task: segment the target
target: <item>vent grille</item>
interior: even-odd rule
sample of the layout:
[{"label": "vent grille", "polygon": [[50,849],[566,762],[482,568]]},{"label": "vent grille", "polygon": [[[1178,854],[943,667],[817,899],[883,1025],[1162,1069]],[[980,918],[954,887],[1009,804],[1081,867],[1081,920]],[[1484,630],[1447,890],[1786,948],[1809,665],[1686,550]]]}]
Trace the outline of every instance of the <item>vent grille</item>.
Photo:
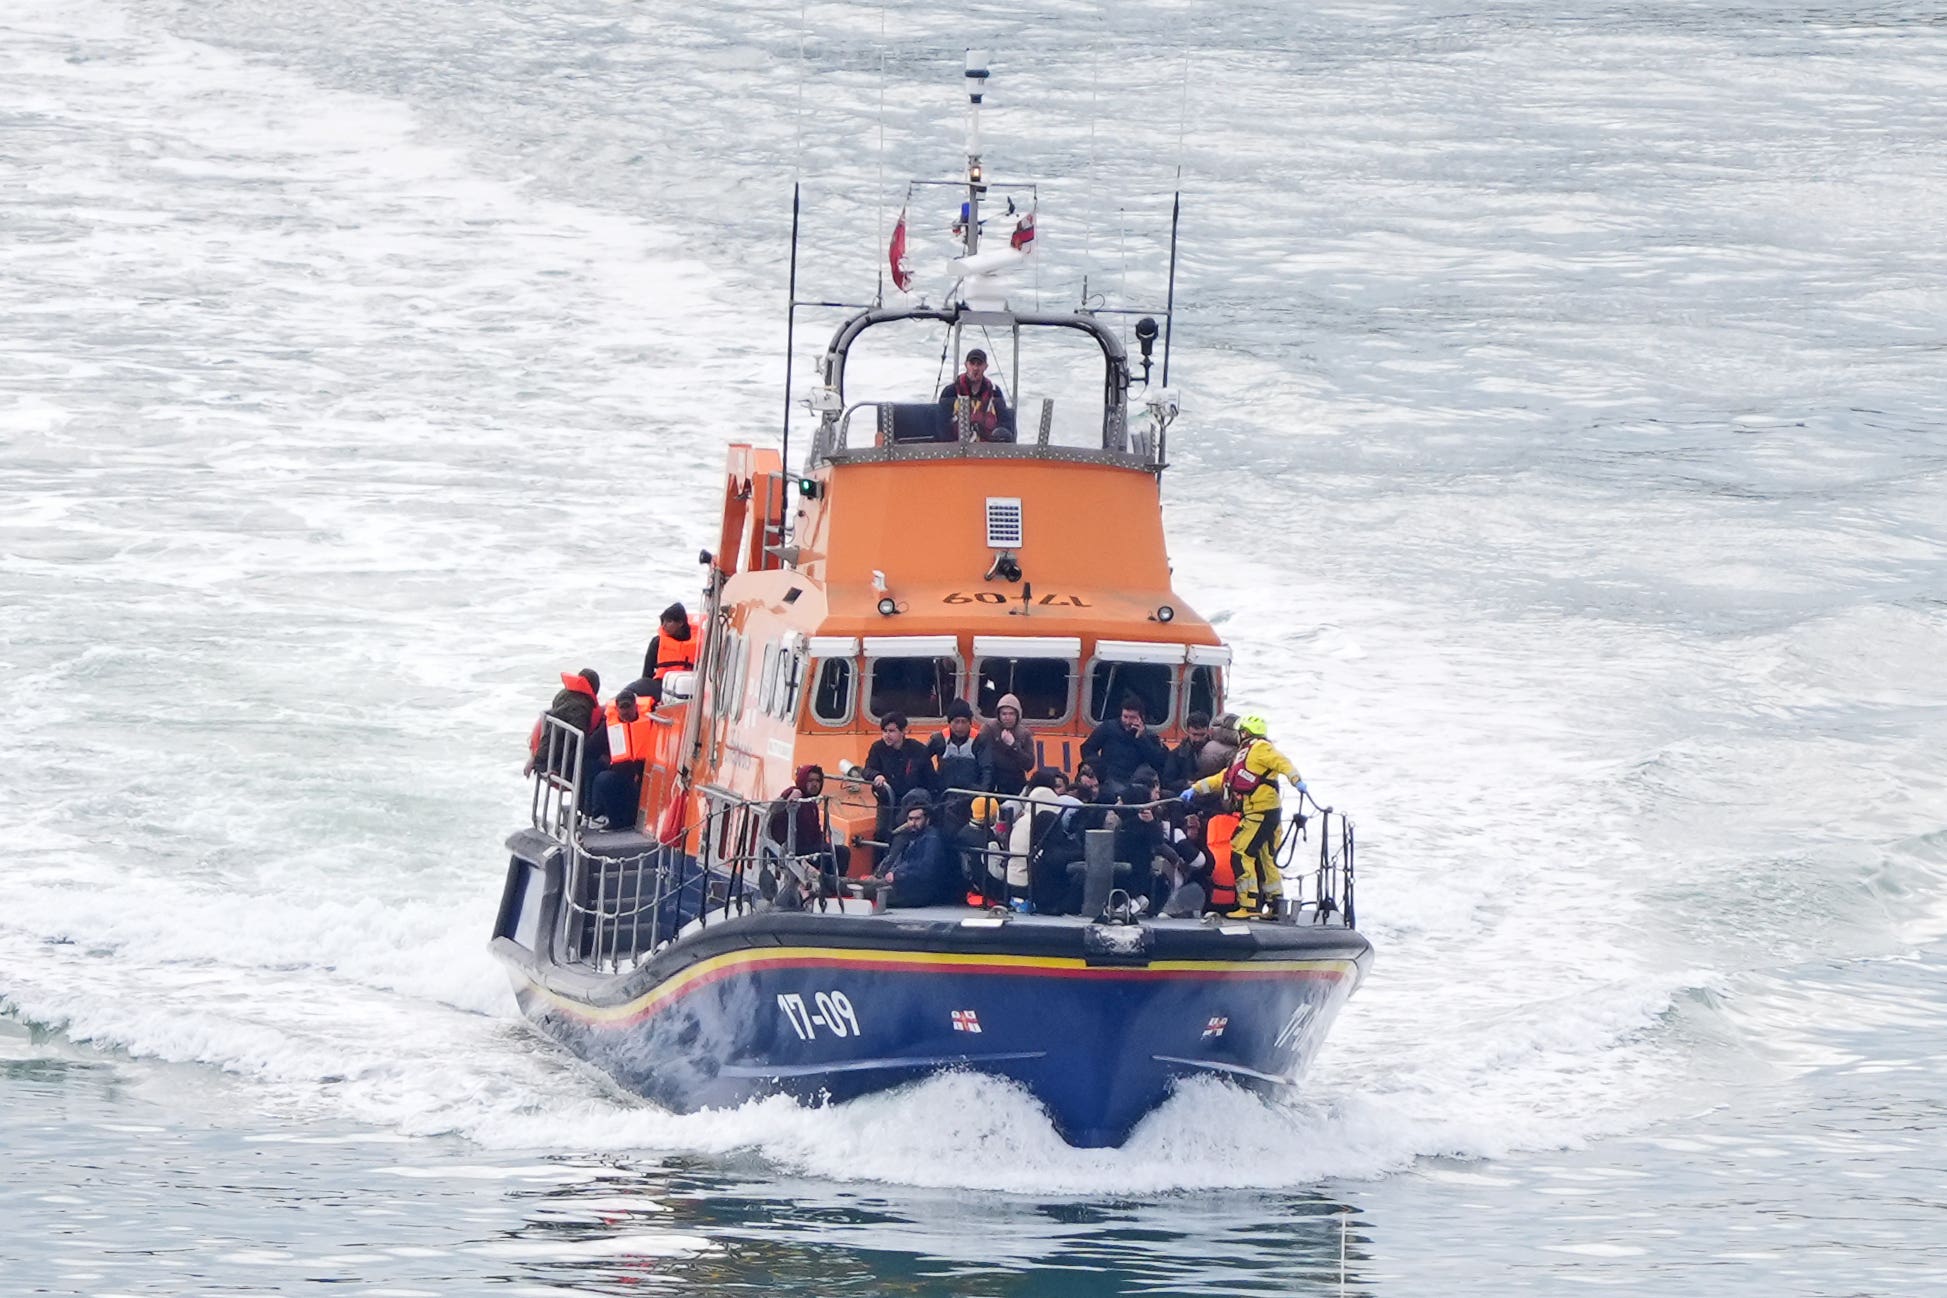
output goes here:
[{"label": "vent grille", "polygon": [[1023,545],[1023,512],[1020,498],[991,498],[986,498],[986,519],[987,547],[999,549],[1015,548]]}]

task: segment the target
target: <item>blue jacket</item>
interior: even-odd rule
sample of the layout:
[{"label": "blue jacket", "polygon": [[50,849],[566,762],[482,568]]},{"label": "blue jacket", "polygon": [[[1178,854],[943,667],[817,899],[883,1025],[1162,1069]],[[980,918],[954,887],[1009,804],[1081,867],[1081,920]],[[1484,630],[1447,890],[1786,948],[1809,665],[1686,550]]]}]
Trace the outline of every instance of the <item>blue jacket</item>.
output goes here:
[{"label": "blue jacket", "polygon": [[883,871],[893,881],[887,904],[891,907],[914,907],[947,904],[956,898],[959,881],[946,838],[940,829],[930,825],[916,833],[903,828],[895,833]]}]

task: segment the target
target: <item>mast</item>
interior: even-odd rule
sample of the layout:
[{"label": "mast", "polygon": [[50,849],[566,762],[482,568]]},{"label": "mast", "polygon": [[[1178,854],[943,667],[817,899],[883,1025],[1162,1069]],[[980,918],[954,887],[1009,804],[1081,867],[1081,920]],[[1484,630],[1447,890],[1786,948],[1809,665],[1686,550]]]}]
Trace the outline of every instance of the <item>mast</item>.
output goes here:
[{"label": "mast", "polygon": [[981,156],[980,115],[985,86],[990,74],[986,64],[984,51],[970,47],[966,51],[965,75],[969,100],[967,180],[968,190],[964,245],[966,256],[978,252],[980,227],[979,216],[980,196],[984,190]]}]

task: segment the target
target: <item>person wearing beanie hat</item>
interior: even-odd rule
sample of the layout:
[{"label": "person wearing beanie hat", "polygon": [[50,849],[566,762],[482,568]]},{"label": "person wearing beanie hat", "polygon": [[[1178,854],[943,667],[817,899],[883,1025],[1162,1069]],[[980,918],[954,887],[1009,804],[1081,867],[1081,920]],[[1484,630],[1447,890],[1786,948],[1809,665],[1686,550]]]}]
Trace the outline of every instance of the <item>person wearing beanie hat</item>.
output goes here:
[{"label": "person wearing beanie hat", "polygon": [[1028,776],[1040,763],[1033,731],[1022,721],[1020,701],[1016,695],[1009,693],[1001,696],[996,705],[996,717],[982,729],[980,737],[983,746],[982,787],[1011,797],[1021,792]]},{"label": "person wearing beanie hat", "polygon": [[935,793],[945,796],[949,790],[975,790],[988,788],[983,775],[981,756],[983,746],[980,736],[973,731],[971,707],[963,699],[954,699],[948,706],[946,727],[929,741],[926,752],[933,771],[932,787]]}]

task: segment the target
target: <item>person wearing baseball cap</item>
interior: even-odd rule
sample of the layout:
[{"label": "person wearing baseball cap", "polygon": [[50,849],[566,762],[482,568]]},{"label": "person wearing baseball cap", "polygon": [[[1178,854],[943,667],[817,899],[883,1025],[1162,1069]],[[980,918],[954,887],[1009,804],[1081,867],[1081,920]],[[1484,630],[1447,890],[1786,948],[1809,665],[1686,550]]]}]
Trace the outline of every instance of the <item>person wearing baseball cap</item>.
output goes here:
[{"label": "person wearing baseball cap", "polygon": [[984,442],[1013,442],[1015,438],[1014,418],[1002,393],[987,375],[988,357],[982,348],[973,348],[966,353],[964,370],[942,390],[939,400],[943,425],[949,432],[948,440],[957,440],[957,406],[964,399],[967,404],[968,422],[975,438]]}]

